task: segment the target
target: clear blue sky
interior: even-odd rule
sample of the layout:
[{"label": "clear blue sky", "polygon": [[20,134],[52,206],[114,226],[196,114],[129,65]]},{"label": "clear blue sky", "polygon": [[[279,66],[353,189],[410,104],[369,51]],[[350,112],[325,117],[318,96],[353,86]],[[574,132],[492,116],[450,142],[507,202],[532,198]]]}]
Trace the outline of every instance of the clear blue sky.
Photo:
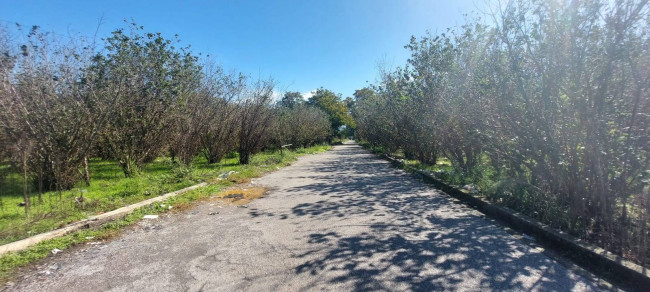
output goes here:
[{"label": "clear blue sky", "polygon": [[307,92],[322,86],[347,96],[377,78],[377,64],[381,62],[394,66],[404,65],[409,53],[402,47],[409,41],[411,35],[422,36],[426,30],[442,32],[447,27],[460,25],[464,22],[463,14],[482,9],[483,0],[425,1],[352,0],[326,1],[315,0],[287,1],[111,1],[55,1],[1,0],[0,21],[10,24],[17,22],[26,26],[39,25],[45,30],[65,35],[70,32],[93,36],[102,15],[103,21],[99,29],[99,36],[104,37],[117,28],[124,26],[123,19],[133,19],[148,31],[162,32],[168,39],[177,33],[184,44],[190,44],[195,52],[209,54],[226,69],[233,69],[257,77],[273,77],[279,84],[279,90]]}]

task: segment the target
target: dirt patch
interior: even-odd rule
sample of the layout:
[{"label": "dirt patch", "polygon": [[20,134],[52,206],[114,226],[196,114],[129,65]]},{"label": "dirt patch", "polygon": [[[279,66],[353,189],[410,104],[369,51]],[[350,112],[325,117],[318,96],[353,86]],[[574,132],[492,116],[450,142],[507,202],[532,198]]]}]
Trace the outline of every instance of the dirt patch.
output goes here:
[{"label": "dirt patch", "polygon": [[229,177],[228,180],[233,183],[238,184],[246,183],[250,183],[251,179],[246,177],[242,177],[234,175],[234,176]]},{"label": "dirt patch", "polygon": [[255,199],[262,198],[269,189],[262,187],[244,187],[242,188],[236,188],[230,189],[220,193],[216,196],[219,200],[226,201],[238,205],[243,205],[248,203]]},{"label": "dirt patch", "polygon": [[244,198],[244,194],[242,193],[236,193],[232,194],[228,194],[222,198],[233,199],[233,201],[237,201],[242,199]]}]

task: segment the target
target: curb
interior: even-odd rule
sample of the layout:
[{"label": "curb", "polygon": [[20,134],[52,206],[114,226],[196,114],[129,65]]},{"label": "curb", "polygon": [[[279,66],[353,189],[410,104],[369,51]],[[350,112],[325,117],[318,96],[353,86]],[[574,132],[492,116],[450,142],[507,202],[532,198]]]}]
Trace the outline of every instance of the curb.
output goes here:
[{"label": "curb", "polygon": [[40,242],[62,236],[78,230],[98,226],[107,222],[122,218],[131,213],[135,210],[153,203],[159,202],[186,192],[192,190],[208,185],[206,182],[195,185],[179,190],[146,200],[108,212],[99,215],[93,216],[83,220],[72,223],[65,227],[40,234],[0,246],[0,256],[9,252],[15,252],[23,250]]},{"label": "curb", "polygon": [[650,287],[650,272],[647,268],[643,267],[596,246],[582,242],[572,236],[554,229],[541,223],[536,220],[507,208],[494,205],[488,201],[463,192],[437,179],[430,174],[407,166],[402,162],[386,154],[381,156],[394,165],[412,170],[422,177],[424,181],[431,184],[445,193],[462,201],[473,208],[491,217],[499,219],[510,227],[520,232],[534,236],[538,242],[543,243],[548,247],[560,252],[562,256],[567,257],[584,268],[595,274],[612,280],[617,283],[635,290],[642,291]]}]

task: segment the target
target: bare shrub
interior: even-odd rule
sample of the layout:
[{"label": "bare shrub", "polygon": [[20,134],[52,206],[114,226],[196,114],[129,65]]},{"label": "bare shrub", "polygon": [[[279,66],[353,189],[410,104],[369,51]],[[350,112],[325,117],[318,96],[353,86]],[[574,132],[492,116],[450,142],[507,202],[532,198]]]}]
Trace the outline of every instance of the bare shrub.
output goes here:
[{"label": "bare shrub", "polygon": [[26,37],[25,43],[16,50],[3,52],[2,71],[2,91],[0,95],[0,121],[3,143],[13,146],[9,150],[14,165],[26,175],[35,176],[39,186],[39,199],[41,191],[52,189],[62,190],[71,188],[80,178],[79,167],[85,159],[106,114],[106,109],[99,100],[94,87],[88,80],[93,78],[92,73],[86,70],[91,52],[91,47],[83,47],[72,42],[66,43],[55,39],[52,35],[40,32],[38,27],[32,27]]},{"label": "bare shrub", "polygon": [[244,99],[240,101],[239,108],[237,113],[240,123],[238,145],[239,159],[241,164],[249,164],[251,155],[260,151],[266,144],[270,136],[270,130],[273,124],[273,113],[270,107],[275,83],[271,80],[258,80],[249,86],[244,94]]},{"label": "bare shrub", "polygon": [[102,140],[111,157],[118,160],[126,176],[130,176],[138,172],[143,164],[150,162],[172,143],[177,119],[182,114],[189,99],[196,97],[199,93],[197,89],[200,81],[201,69],[196,59],[187,48],[178,49],[173,46],[176,41],[166,39],[159,33],[144,32],[143,27],[131,24],[127,31],[121,29],[113,32],[107,40],[106,53],[95,57],[93,67],[99,77],[96,82],[106,100],[115,97],[114,105],[106,127],[102,133]]}]

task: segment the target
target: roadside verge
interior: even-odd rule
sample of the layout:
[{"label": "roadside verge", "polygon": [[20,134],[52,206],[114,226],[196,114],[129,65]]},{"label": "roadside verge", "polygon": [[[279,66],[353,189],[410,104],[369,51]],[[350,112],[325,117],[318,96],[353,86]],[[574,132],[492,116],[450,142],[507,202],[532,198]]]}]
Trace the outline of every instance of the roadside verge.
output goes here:
[{"label": "roadside verge", "polygon": [[127,216],[127,215],[140,208],[154,203],[163,201],[183,193],[208,185],[208,184],[204,182],[176,191],[172,192],[127,206],[105,213],[87,218],[83,220],[75,222],[65,227],[50,231],[17,241],[0,246],[0,256],[9,252],[15,252],[27,249],[29,247],[46,240],[62,236],[81,229],[84,229],[98,226],[110,221]]},{"label": "roadside verge", "polygon": [[[250,182],[250,179],[256,178],[277,170],[292,163],[300,156],[320,153],[330,150],[330,146],[319,145],[307,148],[301,148],[290,153],[266,155],[244,168],[233,168],[229,171],[216,176],[204,177],[206,183],[202,183],[180,190],[142,201],[70,224],[63,228],[47,232],[1,246],[0,259],[0,284],[4,283],[11,284],[11,278],[20,273],[29,269],[40,260],[56,254],[71,247],[83,244],[99,244],[120,235],[121,229],[132,225],[144,219],[152,219],[163,213],[170,212],[180,212],[210,198],[218,197],[228,187],[241,185]],[[264,190],[249,189],[231,194],[224,193],[230,201],[238,201],[234,204],[244,204],[248,201],[264,194]]]}]

